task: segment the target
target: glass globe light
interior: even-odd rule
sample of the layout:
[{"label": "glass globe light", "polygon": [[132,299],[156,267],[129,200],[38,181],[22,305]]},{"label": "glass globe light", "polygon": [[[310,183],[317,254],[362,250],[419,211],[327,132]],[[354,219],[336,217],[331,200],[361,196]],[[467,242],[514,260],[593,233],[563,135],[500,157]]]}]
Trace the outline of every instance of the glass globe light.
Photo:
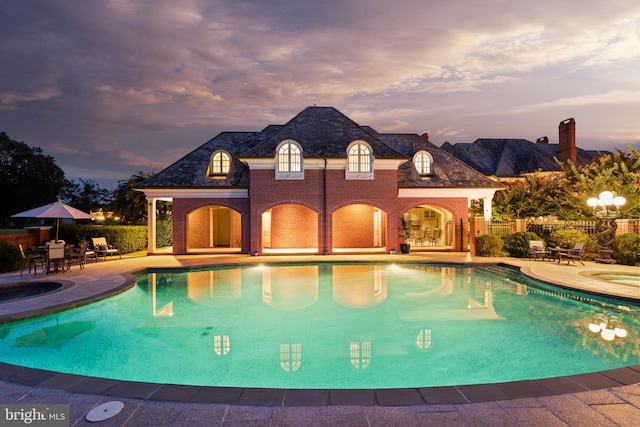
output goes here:
[{"label": "glass globe light", "polygon": [[587,205],[590,207],[594,207],[598,205],[598,199],[594,197],[587,199]]},{"label": "glass globe light", "polygon": [[602,202],[608,202],[607,204],[611,202],[612,202],[614,197],[612,192],[608,191],[604,191],[600,193],[599,198]]},{"label": "glass globe light", "polygon": [[621,338],[625,338],[627,335],[627,330],[623,328],[615,328],[614,331],[615,335]]},{"label": "glass globe light", "polygon": [[613,341],[616,335],[612,329],[603,329],[601,333],[602,338],[607,341]]},{"label": "glass globe light", "polygon": [[600,332],[601,329],[599,325],[592,323],[588,325],[588,329],[592,332],[595,333]]},{"label": "glass globe light", "polygon": [[621,196],[618,196],[613,199],[613,204],[616,206],[621,206],[625,204],[626,203],[626,199],[625,198]]}]

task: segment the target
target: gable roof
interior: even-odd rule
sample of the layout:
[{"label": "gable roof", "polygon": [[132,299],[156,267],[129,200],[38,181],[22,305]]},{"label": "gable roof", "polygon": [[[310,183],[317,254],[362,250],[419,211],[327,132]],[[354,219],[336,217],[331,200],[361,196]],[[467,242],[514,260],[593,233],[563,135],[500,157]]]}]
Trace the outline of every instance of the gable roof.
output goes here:
[{"label": "gable roof", "polygon": [[[285,139],[293,139],[301,145],[304,157],[346,158],[348,145],[358,139],[370,144],[375,158],[402,159],[406,160],[398,169],[398,187],[499,187],[501,186],[417,134],[381,134],[368,126],[360,126],[334,107],[307,107],[284,125],[269,125],[259,132],[222,132],[149,179],[138,184],[136,188],[249,188],[249,168],[241,159],[258,158],[275,158],[277,146]],[[206,176],[212,154],[218,150],[226,150],[232,157],[230,172],[224,179],[211,179]],[[428,151],[433,159],[434,174],[426,178],[418,175],[411,158],[420,150]]]},{"label": "gable roof", "polygon": [[[531,173],[539,170],[544,172],[561,171],[561,167],[555,162],[554,157],[558,157],[559,144],[534,143],[525,139],[504,139],[482,138],[470,143],[460,143],[452,144],[445,142],[440,148],[454,156],[485,175],[492,175],[500,178],[517,177],[524,173]],[[578,165],[587,164],[605,152],[576,148]]]}]

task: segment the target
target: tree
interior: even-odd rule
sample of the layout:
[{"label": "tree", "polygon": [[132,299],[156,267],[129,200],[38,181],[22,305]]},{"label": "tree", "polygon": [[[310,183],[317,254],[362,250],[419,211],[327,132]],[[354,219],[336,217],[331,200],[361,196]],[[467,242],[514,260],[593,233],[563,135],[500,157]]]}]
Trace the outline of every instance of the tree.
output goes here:
[{"label": "tree", "polygon": [[562,216],[569,217],[572,212],[579,212],[581,216],[591,216],[590,210],[586,204],[586,200],[591,197],[598,197],[599,193],[605,190],[611,191],[618,195],[625,197],[627,203],[621,208],[620,218],[635,218],[640,217],[640,151],[634,150],[633,146],[628,146],[628,153],[617,149],[615,153],[602,155],[596,160],[587,165],[577,166],[570,162],[566,164],[558,162],[565,170],[566,179],[564,191],[568,196]]},{"label": "tree", "polygon": [[43,154],[42,149],[38,147],[31,148],[27,144],[10,139],[4,131],[0,135],[0,193],[4,199],[0,205],[0,223],[7,224],[11,222],[10,215],[50,203],[55,202],[65,182],[63,170],[55,164],[53,157]]},{"label": "tree", "polygon": [[544,176],[537,172],[536,173],[528,175],[522,180],[507,184],[508,188],[497,193],[494,198],[494,209],[496,217],[505,218],[527,218],[551,215],[555,215],[564,202],[563,185],[564,181],[562,177]]},{"label": "tree", "polygon": [[113,200],[110,207],[112,211],[121,216],[124,221],[134,223],[142,223],[146,222],[147,214],[147,205],[144,193],[132,189],[139,183],[153,176],[153,173],[144,173],[141,171],[133,175],[127,180],[119,181],[117,188],[113,191]]},{"label": "tree", "polygon": [[103,189],[93,180],[80,178],[77,182],[73,180],[65,180],[65,184],[61,192],[61,200],[76,208],[87,212],[101,208],[106,208],[107,204],[111,201],[111,193],[108,189]]}]

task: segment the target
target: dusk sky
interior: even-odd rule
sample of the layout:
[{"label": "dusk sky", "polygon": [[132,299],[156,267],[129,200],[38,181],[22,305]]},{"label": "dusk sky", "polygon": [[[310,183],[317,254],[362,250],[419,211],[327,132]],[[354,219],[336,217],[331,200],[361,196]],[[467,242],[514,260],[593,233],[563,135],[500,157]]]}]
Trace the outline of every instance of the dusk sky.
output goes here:
[{"label": "dusk sky", "polygon": [[612,150],[640,146],[640,0],[537,0],[533,1],[479,0],[211,0],[97,1],[27,0],[3,2],[0,15],[0,131],[53,157],[69,179],[90,178],[109,190],[138,171],[158,172],[222,131],[258,131],[270,124],[283,124],[308,105],[333,106],[360,124],[385,132],[428,133],[433,144],[471,142],[478,138],[523,138],[532,141],[548,135],[550,143],[558,143],[558,124],[566,118],[575,117],[578,148]]}]

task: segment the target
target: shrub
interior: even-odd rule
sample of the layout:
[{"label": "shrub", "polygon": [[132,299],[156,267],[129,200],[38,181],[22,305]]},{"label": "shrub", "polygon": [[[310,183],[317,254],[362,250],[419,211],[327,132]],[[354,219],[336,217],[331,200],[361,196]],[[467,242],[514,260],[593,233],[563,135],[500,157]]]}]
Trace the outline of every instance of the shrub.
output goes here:
[{"label": "shrub", "polygon": [[529,257],[530,254],[529,243],[530,240],[542,240],[536,233],[530,232],[517,232],[504,237],[504,247],[506,252],[508,252],[509,256],[521,258]]},{"label": "shrub", "polygon": [[618,235],[613,246],[614,251],[612,256],[619,264],[635,266],[640,264],[640,235],[629,233]]},{"label": "shrub", "polygon": [[172,245],[172,221],[157,221],[156,226],[156,245],[158,248],[167,247]]},{"label": "shrub", "polygon": [[147,247],[147,226],[101,226],[74,224],[65,224],[60,226],[60,238],[64,240],[68,243],[76,244],[83,240],[91,242],[91,237],[105,237],[109,245],[120,250],[122,254],[130,253],[142,250]]},{"label": "shrub", "polygon": [[[576,243],[582,243],[589,244],[589,236],[582,231],[575,229],[557,229],[550,234],[548,245],[552,247],[573,248]],[[594,250],[594,248],[597,253],[597,249],[592,247],[585,247],[587,252]],[[593,239],[590,244],[593,245]]]},{"label": "shrub", "polygon": [[0,272],[8,272],[17,270],[23,266],[23,260],[20,251],[19,247],[10,243],[0,240]]},{"label": "shrub", "polygon": [[498,236],[490,234],[480,236],[476,237],[475,238],[476,255],[489,257],[490,256],[504,256],[503,247],[504,244],[502,239]]}]

